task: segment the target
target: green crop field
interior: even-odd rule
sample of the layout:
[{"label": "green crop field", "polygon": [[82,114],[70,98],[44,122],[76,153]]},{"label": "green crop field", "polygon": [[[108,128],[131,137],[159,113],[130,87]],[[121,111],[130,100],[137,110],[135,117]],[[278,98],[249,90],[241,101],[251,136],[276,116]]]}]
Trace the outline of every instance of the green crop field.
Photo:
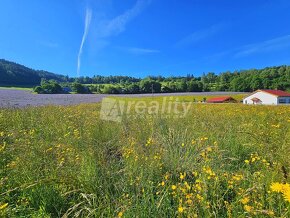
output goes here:
[{"label": "green crop field", "polygon": [[[238,104],[192,104],[185,116],[175,116],[171,113],[151,115],[146,113],[139,115],[132,105],[130,112],[117,122],[100,119],[101,104],[90,104],[74,106],[50,106],[34,108],[0,110],[0,217],[7,217],[290,217],[290,129],[290,106],[253,106]],[[146,107],[154,100],[156,104],[163,102],[163,97],[141,99]],[[178,97],[180,101],[190,102],[196,97],[190,96]],[[134,99],[115,98],[126,103]]]},{"label": "green crop field", "polygon": [[[178,96],[178,92],[176,95],[177,96],[170,96],[170,94],[166,95],[168,96],[161,97],[157,97],[153,95],[152,96],[142,97],[142,100],[144,100],[148,102],[150,101],[154,101],[156,100],[162,102],[164,98],[171,98],[175,101],[186,102],[200,102],[207,99],[219,97],[225,96],[224,95],[195,95],[195,93],[187,93],[193,95],[188,95]],[[231,94],[230,96],[239,102],[247,95],[245,94]],[[121,100],[128,101],[132,101],[136,100],[136,97],[122,97],[115,96],[110,98],[115,98]]]},{"label": "green crop field", "polygon": [[10,87],[0,86],[0,89],[4,89],[17,90],[31,91],[34,89],[31,87],[12,87],[8,86]]}]

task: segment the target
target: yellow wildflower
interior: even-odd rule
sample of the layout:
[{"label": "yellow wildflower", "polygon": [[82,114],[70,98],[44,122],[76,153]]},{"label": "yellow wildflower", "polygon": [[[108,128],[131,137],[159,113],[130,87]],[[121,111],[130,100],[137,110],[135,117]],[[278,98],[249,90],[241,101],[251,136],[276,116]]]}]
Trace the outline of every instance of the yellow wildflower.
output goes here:
[{"label": "yellow wildflower", "polygon": [[201,154],[200,154],[203,158],[206,157],[206,153],[205,152],[201,152]]},{"label": "yellow wildflower", "polygon": [[244,205],[244,210],[247,212],[251,212],[252,211],[252,207],[248,205]]},{"label": "yellow wildflower", "polygon": [[248,197],[246,197],[240,200],[242,204],[246,204],[250,202],[248,201],[250,201]]},{"label": "yellow wildflower", "polygon": [[164,186],[165,184],[165,182],[163,180],[161,183],[161,186]]},{"label": "yellow wildflower", "polygon": [[46,152],[48,152],[52,150],[54,148],[51,147],[47,149]]},{"label": "yellow wildflower", "polygon": [[149,138],[146,143],[146,146],[148,146],[153,143],[153,139],[151,138]]},{"label": "yellow wildflower", "polygon": [[185,202],[190,205],[191,204],[194,202],[190,199],[189,199]]},{"label": "yellow wildflower", "polygon": [[123,212],[122,211],[118,213],[118,217],[122,217],[123,216]]},{"label": "yellow wildflower", "polygon": [[196,195],[196,196],[199,201],[202,201],[204,198],[199,194]]},{"label": "yellow wildflower", "polygon": [[3,203],[5,204],[0,205],[0,210],[1,210],[5,209],[8,205],[8,203]]},{"label": "yellow wildflower", "polygon": [[191,186],[186,182],[184,182],[184,184],[189,191],[191,188]]},{"label": "yellow wildflower", "polygon": [[179,213],[183,213],[184,209],[182,206],[179,206],[178,211]]},{"label": "yellow wildflower", "polygon": [[176,188],[176,185],[173,185],[171,186],[172,190],[176,190],[177,186]]},{"label": "yellow wildflower", "polygon": [[0,152],[4,150],[6,145],[4,141],[4,145],[2,147],[0,144]]},{"label": "yellow wildflower", "polygon": [[209,152],[213,151],[212,150],[211,146],[210,148],[209,146],[206,150]]},{"label": "yellow wildflower", "polygon": [[196,185],[195,183],[196,190],[201,191],[202,189],[199,183],[197,183]]},{"label": "yellow wildflower", "polygon": [[273,192],[282,192],[283,188],[283,184],[281,184],[277,182],[273,183],[272,183],[270,187]]},{"label": "yellow wildflower", "polygon": [[164,175],[165,180],[168,180],[170,175],[167,173],[166,173],[165,177]]},{"label": "yellow wildflower", "polygon": [[290,189],[283,191],[283,196],[285,200],[286,201],[290,202]]},{"label": "yellow wildflower", "polygon": [[186,199],[188,199],[192,197],[192,194],[186,194]]},{"label": "yellow wildflower", "polygon": [[247,164],[249,164],[251,162],[248,160],[243,161]]},{"label": "yellow wildflower", "polygon": [[183,180],[185,178],[186,174],[187,173],[182,174],[181,172],[180,174],[180,179]]},{"label": "yellow wildflower", "polygon": [[241,181],[239,180],[243,179],[243,175],[239,174],[235,174],[237,175],[233,175],[232,178],[232,179],[236,181]]},{"label": "yellow wildflower", "polygon": [[290,192],[290,186],[287,182],[286,184],[283,184],[282,190],[283,188],[282,192],[284,193],[285,192]]}]

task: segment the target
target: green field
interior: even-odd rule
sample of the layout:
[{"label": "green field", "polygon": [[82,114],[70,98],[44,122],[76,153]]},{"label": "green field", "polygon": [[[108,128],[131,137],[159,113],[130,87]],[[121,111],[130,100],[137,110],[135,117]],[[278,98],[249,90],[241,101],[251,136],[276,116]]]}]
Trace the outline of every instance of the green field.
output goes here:
[{"label": "green field", "polygon": [[32,91],[34,89],[31,87],[12,87],[8,86],[10,87],[6,86],[8,87],[2,86],[0,86],[0,90],[3,89],[18,90]]},{"label": "green field", "polygon": [[[162,101],[163,98],[172,98],[175,100],[182,102],[200,102],[204,100],[205,99],[216,98],[214,97],[229,96],[227,95],[195,95],[194,92],[192,93],[188,93],[193,95],[187,95],[181,96],[175,95],[177,96],[170,96],[170,94],[167,95],[169,96],[161,97],[157,97],[153,95],[154,96],[146,97],[142,97],[142,100],[149,101],[155,100],[160,101]],[[247,95],[245,94],[232,94],[230,96],[239,102]],[[117,97],[115,96],[110,98],[116,98],[120,100],[131,101],[137,100],[136,99],[136,97]]]},{"label": "green field", "polygon": [[[121,122],[116,122],[100,119],[101,103],[75,106],[54,106],[20,109],[0,109],[0,217],[7,217],[220,217],[290,217],[290,211],[290,161],[289,157],[290,149],[290,106],[251,106],[239,104],[193,104],[185,117],[177,117],[170,113],[165,115],[135,114],[133,107],[129,114],[123,116]],[[153,100],[160,104],[165,98],[141,98],[149,106]],[[191,102],[193,96],[178,97],[180,101]],[[116,98],[126,102],[138,99]]]}]

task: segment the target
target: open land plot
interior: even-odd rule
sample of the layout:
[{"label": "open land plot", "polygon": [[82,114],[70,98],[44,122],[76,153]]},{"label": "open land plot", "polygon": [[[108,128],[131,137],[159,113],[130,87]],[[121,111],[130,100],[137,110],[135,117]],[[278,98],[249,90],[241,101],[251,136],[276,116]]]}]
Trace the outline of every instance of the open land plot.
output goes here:
[{"label": "open land plot", "polygon": [[[195,104],[184,117],[141,115],[126,117],[118,122],[100,119],[101,103],[66,106],[53,106],[12,109],[0,109],[0,216],[9,217],[161,217],[289,217],[290,207],[290,167],[290,131],[290,108],[286,106],[254,106],[239,104]],[[163,97],[156,97],[156,102],[163,102]],[[144,102],[151,102],[152,98],[143,98]]]}]

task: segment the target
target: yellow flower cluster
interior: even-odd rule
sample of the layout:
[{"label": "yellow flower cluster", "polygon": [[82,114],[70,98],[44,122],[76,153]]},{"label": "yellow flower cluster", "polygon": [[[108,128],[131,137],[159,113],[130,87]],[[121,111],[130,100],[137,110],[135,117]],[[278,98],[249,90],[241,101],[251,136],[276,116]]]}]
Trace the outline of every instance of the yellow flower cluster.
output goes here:
[{"label": "yellow flower cluster", "polygon": [[250,158],[243,161],[247,164],[260,163],[261,163],[268,167],[270,166],[270,164],[266,159],[262,158],[256,153],[252,153],[250,156]]},{"label": "yellow flower cluster", "polygon": [[286,201],[290,202],[290,184],[286,183],[287,184],[283,184],[281,183],[276,182],[271,184],[270,188],[273,192],[282,193],[285,200]]},{"label": "yellow flower cluster", "polygon": [[147,141],[145,146],[149,146],[153,144],[153,139],[151,138],[150,137]]},{"label": "yellow flower cluster", "polygon": [[48,154],[52,155],[56,158],[58,166],[61,167],[67,162],[74,163],[74,164],[79,163],[80,157],[80,156],[76,150],[76,149],[71,146],[71,145],[62,144],[58,144],[45,150],[45,153]]},{"label": "yellow flower cluster", "polygon": [[0,152],[4,151],[5,148],[7,144],[6,143],[5,141],[2,146],[1,144],[0,147]]}]

